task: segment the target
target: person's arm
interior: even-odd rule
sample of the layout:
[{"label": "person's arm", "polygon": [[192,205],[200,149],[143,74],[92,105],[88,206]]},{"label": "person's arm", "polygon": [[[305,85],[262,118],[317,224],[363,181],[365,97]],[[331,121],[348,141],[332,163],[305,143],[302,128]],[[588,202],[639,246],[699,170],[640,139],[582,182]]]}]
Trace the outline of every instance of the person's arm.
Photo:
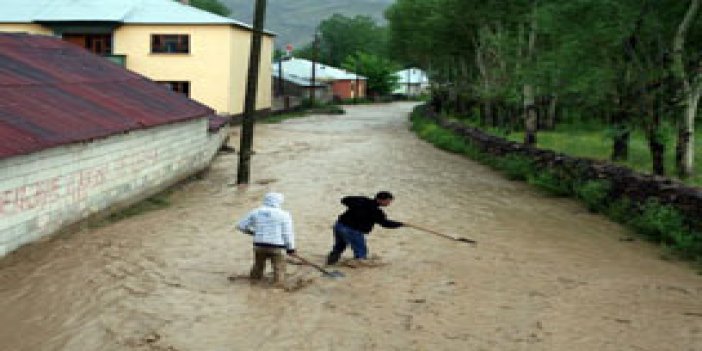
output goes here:
[{"label": "person's arm", "polygon": [[251,235],[255,235],[253,229],[254,225],[255,211],[251,211],[243,218],[239,221],[236,228],[245,234]]},{"label": "person's arm", "polygon": [[379,209],[377,210],[375,222],[381,226],[385,228],[387,228],[392,229],[401,227],[405,225],[404,223],[398,221],[394,221],[387,218],[385,212]]},{"label": "person's arm", "polygon": [[282,235],[283,239],[286,249],[287,254],[295,254],[295,238],[292,217],[288,214],[282,224]]}]

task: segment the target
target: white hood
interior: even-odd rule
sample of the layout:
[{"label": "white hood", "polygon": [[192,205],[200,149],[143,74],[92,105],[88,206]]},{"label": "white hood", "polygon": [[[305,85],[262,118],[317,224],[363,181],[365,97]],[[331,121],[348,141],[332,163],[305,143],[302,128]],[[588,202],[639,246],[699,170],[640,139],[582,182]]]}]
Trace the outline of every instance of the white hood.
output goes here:
[{"label": "white hood", "polygon": [[264,206],[270,207],[279,208],[281,207],[284,201],[284,197],[283,194],[274,192],[270,192],[265,195],[263,202]]}]

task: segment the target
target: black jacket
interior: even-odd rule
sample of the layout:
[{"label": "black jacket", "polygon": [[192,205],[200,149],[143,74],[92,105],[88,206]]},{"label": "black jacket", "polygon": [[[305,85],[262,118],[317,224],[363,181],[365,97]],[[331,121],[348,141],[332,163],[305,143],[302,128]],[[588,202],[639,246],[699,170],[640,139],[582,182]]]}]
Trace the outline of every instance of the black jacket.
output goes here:
[{"label": "black jacket", "polygon": [[342,198],[341,203],[347,206],[347,210],[339,216],[338,221],[342,224],[365,233],[369,233],[373,228],[376,223],[386,228],[397,228],[403,226],[402,222],[393,221],[386,218],[386,215],[375,200],[370,198],[359,196],[349,196]]}]

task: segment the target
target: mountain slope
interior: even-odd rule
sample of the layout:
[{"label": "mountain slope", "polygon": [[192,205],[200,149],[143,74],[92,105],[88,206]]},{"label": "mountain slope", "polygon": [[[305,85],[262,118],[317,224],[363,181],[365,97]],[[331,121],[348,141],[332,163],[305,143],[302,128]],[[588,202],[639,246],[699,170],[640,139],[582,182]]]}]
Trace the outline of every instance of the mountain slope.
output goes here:
[{"label": "mountain slope", "polygon": [[[315,29],[319,22],[337,13],[351,17],[358,15],[368,15],[383,23],[383,12],[394,0],[295,0],[268,0],[267,11],[266,28],[275,32],[279,35],[276,41],[277,47],[283,47],[287,44],[291,44],[297,47],[312,41]],[[219,0],[233,11],[231,17],[248,23],[252,23],[254,0]]]}]

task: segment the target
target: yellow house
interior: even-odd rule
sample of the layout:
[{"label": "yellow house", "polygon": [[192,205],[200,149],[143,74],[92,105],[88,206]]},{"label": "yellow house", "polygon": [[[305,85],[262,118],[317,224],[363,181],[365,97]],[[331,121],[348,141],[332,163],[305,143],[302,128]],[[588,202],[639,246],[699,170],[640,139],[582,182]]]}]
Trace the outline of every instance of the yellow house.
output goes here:
[{"label": "yellow house", "polygon": [[[0,31],[52,35],[81,46],[97,54],[105,56],[133,71],[141,74],[212,108],[220,114],[233,115],[241,114],[243,110],[252,28],[244,23],[194,8],[171,0],[0,0]],[[263,38],[261,66],[259,77],[257,100],[257,109],[263,110],[271,108],[271,63],[274,35],[266,31]]]}]

